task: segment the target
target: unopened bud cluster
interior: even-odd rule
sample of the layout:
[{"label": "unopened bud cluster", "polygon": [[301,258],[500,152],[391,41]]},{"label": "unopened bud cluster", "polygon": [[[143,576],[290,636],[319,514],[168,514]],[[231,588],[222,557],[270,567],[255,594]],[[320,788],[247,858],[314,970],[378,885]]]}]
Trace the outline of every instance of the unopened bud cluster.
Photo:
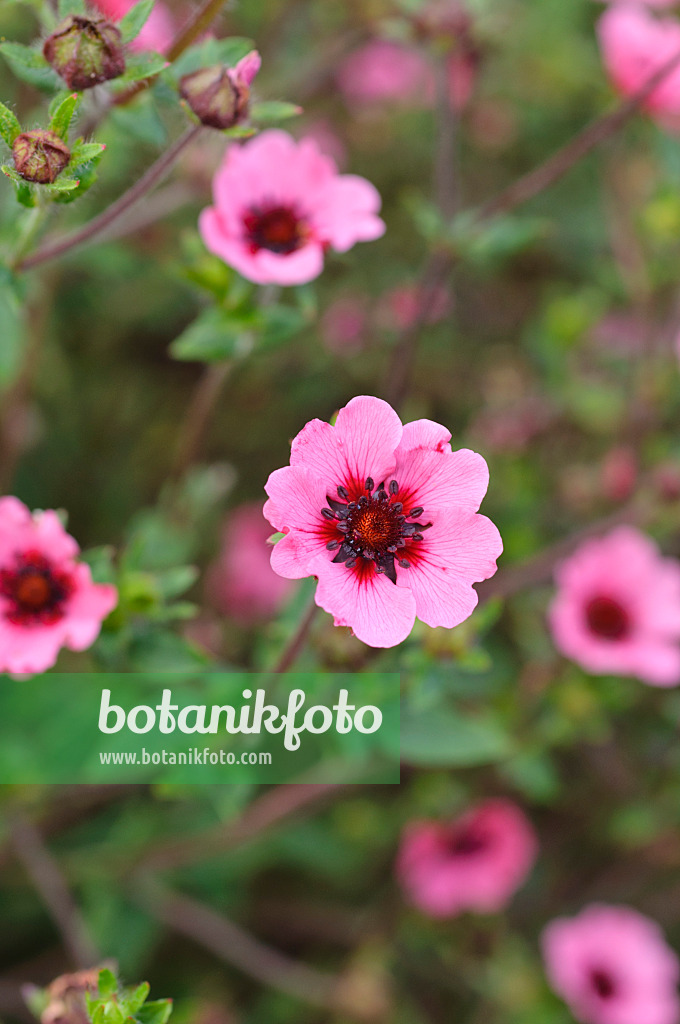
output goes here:
[{"label": "unopened bud cluster", "polygon": [[71,153],[65,142],[55,132],[45,129],[37,129],[21,133],[16,138],[12,147],[15,168],[18,174],[27,181],[39,184],[52,184],[66,167],[71,159]]}]

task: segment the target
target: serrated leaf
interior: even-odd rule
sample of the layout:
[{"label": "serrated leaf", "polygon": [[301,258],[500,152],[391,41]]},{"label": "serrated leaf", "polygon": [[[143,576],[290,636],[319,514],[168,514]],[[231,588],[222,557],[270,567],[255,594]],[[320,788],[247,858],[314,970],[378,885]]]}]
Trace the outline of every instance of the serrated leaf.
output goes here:
[{"label": "serrated leaf", "polygon": [[62,102],[72,94],[73,90],[62,89],[53,96],[48,107],[48,117],[51,119]]},{"label": "serrated leaf", "polygon": [[17,135],[21,133],[21,127],[19,121],[11,110],[7,107],[0,103],[0,134],[9,147],[11,147]]},{"label": "serrated leaf", "polygon": [[148,19],[154,6],[154,0],[139,0],[125,15],[117,25],[121,33],[123,43],[128,44],[138,36]]},{"label": "serrated leaf", "polygon": [[115,80],[116,85],[133,83],[157,75],[168,66],[167,58],[160,54],[151,51],[140,54],[129,55],[126,59],[126,72]]},{"label": "serrated leaf", "polygon": [[250,114],[252,121],[258,124],[273,123],[283,121],[299,115],[303,112],[303,108],[291,102],[279,101],[268,101],[254,104],[250,107]]},{"label": "serrated leaf", "polygon": [[59,105],[55,109],[50,121],[50,129],[58,135],[62,139],[66,140],[72,119],[79,101],[79,97],[77,93],[71,93],[65,97]]},{"label": "serrated leaf", "polygon": [[71,203],[88,191],[97,180],[97,161],[96,159],[87,166],[78,170],[78,180],[77,187],[73,188],[68,191],[63,191],[54,196],[54,201],[64,204]]},{"label": "serrated leaf", "polygon": [[98,987],[100,995],[104,997],[111,995],[117,991],[118,985],[116,978],[112,971],[110,969],[104,968],[99,972],[98,979]]},{"label": "serrated leaf", "polygon": [[36,199],[35,190],[11,167],[7,165],[2,165],[0,169],[4,175],[12,181],[15,187],[16,193],[16,197],[20,204],[28,208],[33,208],[36,204]]}]

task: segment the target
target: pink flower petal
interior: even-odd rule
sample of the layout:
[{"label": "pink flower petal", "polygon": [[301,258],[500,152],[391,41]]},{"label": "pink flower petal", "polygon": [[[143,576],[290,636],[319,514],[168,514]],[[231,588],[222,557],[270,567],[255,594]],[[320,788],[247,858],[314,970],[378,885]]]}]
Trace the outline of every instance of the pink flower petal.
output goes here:
[{"label": "pink flower petal", "polygon": [[371,568],[364,576],[341,565],[334,565],[329,560],[327,569],[320,571],[315,598],[317,605],[334,616],[334,623],[338,626],[349,626],[357,638],[369,646],[381,648],[394,646],[402,642],[411,633],[415,620],[415,601],[410,591],[396,586],[384,576],[376,574]]}]

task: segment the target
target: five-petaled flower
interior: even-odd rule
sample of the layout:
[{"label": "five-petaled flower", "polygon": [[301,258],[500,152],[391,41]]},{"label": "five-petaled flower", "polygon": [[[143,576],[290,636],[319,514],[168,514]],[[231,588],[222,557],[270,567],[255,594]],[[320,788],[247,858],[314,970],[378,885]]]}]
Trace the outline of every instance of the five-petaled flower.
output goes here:
[{"label": "five-petaled flower", "polygon": [[473,808],[453,822],[421,821],[411,823],[403,836],[396,867],[397,876],[408,900],[424,912],[434,917],[451,917],[466,911],[492,913],[502,909],[525,880],[535,861],[538,845],[533,828],[520,808],[508,800],[491,799]]},{"label": "five-petaled flower", "polygon": [[334,427],[317,419],[309,422],[293,441],[289,466],[272,473],[266,485],[265,517],[285,535],[272,550],[272,565],[280,575],[290,578],[317,576],[316,603],[334,616],[336,625],[350,626],[359,639],[373,647],[391,647],[406,639],[417,617],[431,626],[455,627],[469,616],[479,600],[472,584],[492,576],[503,545],[494,523],[477,512],[488,485],[488,470],[483,457],[469,450],[452,451],[447,428],[425,419],[403,425],[389,404],[375,397],[355,397],[339,413]]},{"label": "five-petaled flower", "polygon": [[0,670],[18,674],[43,672],[54,664],[60,649],[65,646],[77,651],[89,648],[99,634],[102,621],[117,605],[117,592],[114,586],[93,583],[89,566],[76,560],[79,550],[77,542],[65,531],[55,511],[32,513],[15,497],[2,497],[0,501]]},{"label": "five-petaled flower", "polygon": [[677,1024],[680,1020],[680,1001],[676,990],[680,974],[678,958],[666,942],[659,925],[629,907],[593,904],[571,919],[558,919],[550,923],[543,934],[542,945],[548,976],[553,989],[567,1002],[575,1017],[584,1024]]},{"label": "five-petaled flower", "polygon": [[590,672],[601,674],[613,673],[636,677],[651,685],[670,686],[680,682],[680,565],[675,560],[662,557],[655,543],[633,527],[619,527],[604,537],[586,541],[556,569],[558,592],[549,611],[549,620],[554,640],[560,651]]},{"label": "five-petaled flower", "polygon": [[269,130],[243,145],[230,147],[213,181],[214,205],[201,212],[199,226],[204,242],[210,250],[248,279],[259,284],[297,285],[310,281],[322,273],[325,251],[330,247],[340,252],[348,251],[356,242],[376,239],[384,233],[385,225],[378,215],[381,203],[379,194],[372,184],[359,176],[338,174],[334,160],[321,153],[315,141],[308,139],[298,142],[281,130]]}]

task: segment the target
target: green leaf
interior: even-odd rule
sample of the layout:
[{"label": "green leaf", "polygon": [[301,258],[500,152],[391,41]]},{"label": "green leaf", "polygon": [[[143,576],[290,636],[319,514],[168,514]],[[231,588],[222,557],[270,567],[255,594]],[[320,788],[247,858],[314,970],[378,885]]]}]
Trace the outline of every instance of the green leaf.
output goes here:
[{"label": "green leaf", "polygon": [[193,71],[218,64],[223,64],[229,67],[233,67],[246,55],[256,48],[252,40],[241,37],[232,37],[224,39],[206,39],[191,47],[173,63],[171,73],[174,78],[178,78]]},{"label": "green leaf", "polygon": [[258,312],[259,341],[265,347],[272,347],[296,335],[306,324],[306,318],[303,311],[298,307],[279,304],[266,307]]},{"label": "green leaf", "polygon": [[21,133],[21,127],[19,121],[11,110],[7,107],[0,103],[0,134],[9,147],[11,147],[17,135]]},{"label": "green leaf", "polygon": [[98,984],[99,992],[102,997],[107,997],[117,992],[118,984],[115,976],[110,969],[103,969],[99,972],[98,979]]},{"label": "green leaf", "polygon": [[66,140],[72,119],[79,101],[79,97],[77,93],[71,93],[64,98],[57,106],[52,114],[50,122],[50,129],[58,135],[61,139]]},{"label": "green leaf", "polygon": [[0,323],[2,327],[2,339],[0,345],[0,389],[4,390],[13,382],[19,369],[23,347],[25,342],[21,303],[20,298],[14,280],[8,271],[0,268]]},{"label": "green leaf", "polygon": [[128,55],[126,59],[126,72],[115,80],[116,85],[127,85],[157,75],[168,66],[167,58],[160,54],[152,52],[147,52],[140,54]]},{"label": "green leaf", "polygon": [[101,157],[106,148],[105,145],[97,143],[85,143],[79,140],[72,149],[71,161],[68,165],[70,169],[74,169],[84,164]]},{"label": "green leaf", "polygon": [[303,108],[293,103],[282,101],[267,101],[252,105],[250,109],[250,114],[252,121],[258,124],[274,123],[289,119],[298,116],[303,112]]},{"label": "green leaf", "polygon": [[148,996],[150,989],[149,983],[145,982],[139,985],[129,996],[126,1001],[127,1010],[131,1015],[135,1015],[144,1004]]},{"label": "green leaf", "polygon": [[59,0],[58,9],[59,18],[62,19],[71,14],[86,14],[86,10],[84,0]]},{"label": "green leaf", "polygon": [[472,766],[493,763],[503,760],[513,752],[510,738],[499,723],[488,715],[464,715],[442,708],[421,711],[403,710],[401,720],[401,748],[402,758],[407,764],[425,767],[455,767]]},{"label": "green leaf", "polygon": [[123,43],[128,44],[138,36],[148,19],[154,6],[154,0],[139,0],[127,13],[121,20],[118,25],[122,38]]},{"label": "green leaf", "polygon": [[145,1003],[134,1017],[141,1024],[166,1024],[172,1012],[172,1000],[158,1000]]},{"label": "green leaf", "polygon": [[252,333],[255,320],[255,313],[237,315],[215,308],[210,308],[202,313],[170,346],[170,353],[175,359],[202,361],[208,362],[241,357],[250,353],[255,345]]},{"label": "green leaf", "polygon": [[87,167],[78,169],[78,179],[75,183],[75,187],[60,191],[54,197],[54,201],[64,204],[73,202],[86,192],[97,181],[97,172],[96,165],[98,161],[95,158]]},{"label": "green leaf", "polygon": [[78,189],[80,185],[80,181],[75,179],[60,178],[53,183],[43,186],[46,192],[48,192],[53,195],[58,195],[62,193],[68,193]]},{"label": "green leaf", "polygon": [[24,206],[29,207],[35,206],[36,202],[35,190],[11,167],[7,165],[1,165],[0,171],[13,182],[15,187],[17,200]]},{"label": "green leaf", "polygon": [[0,46],[0,51],[7,61],[15,75],[23,81],[42,89],[52,88],[56,80],[56,76],[40,51],[16,42],[2,42]]}]

